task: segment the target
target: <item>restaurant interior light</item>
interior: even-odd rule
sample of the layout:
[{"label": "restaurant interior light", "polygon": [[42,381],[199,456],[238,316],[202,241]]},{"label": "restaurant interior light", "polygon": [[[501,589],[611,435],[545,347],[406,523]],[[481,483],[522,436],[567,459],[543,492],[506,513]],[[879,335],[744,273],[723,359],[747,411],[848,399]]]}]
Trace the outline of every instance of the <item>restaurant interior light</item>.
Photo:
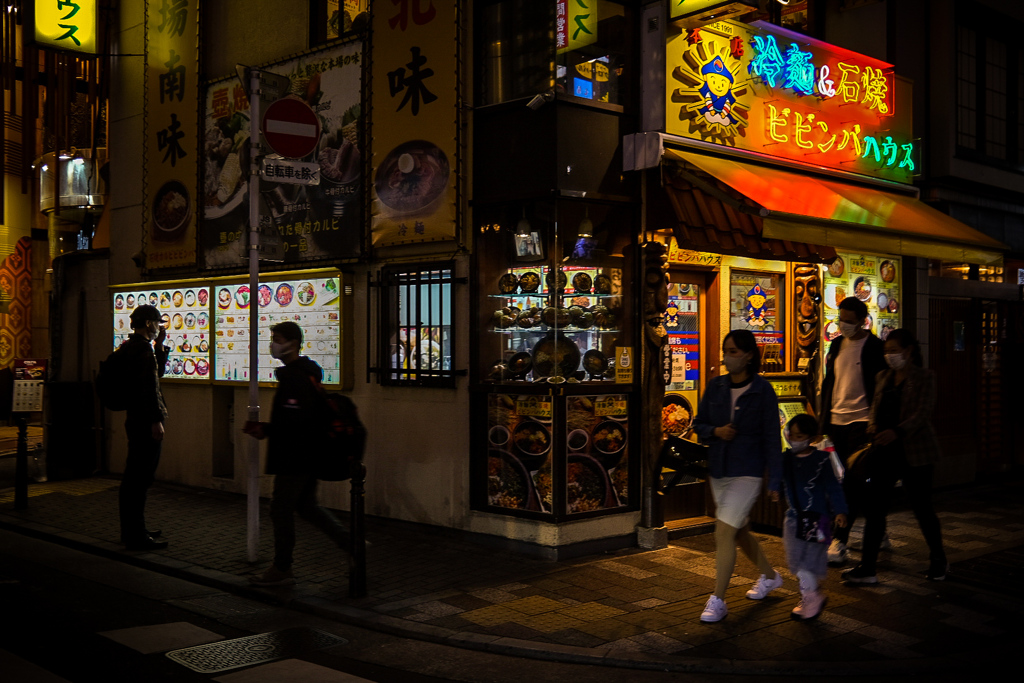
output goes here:
[{"label": "restaurant interior light", "polygon": [[531,226],[525,215],[525,208],[524,206],[522,218],[518,221],[515,235],[518,237],[529,237],[531,232]]}]

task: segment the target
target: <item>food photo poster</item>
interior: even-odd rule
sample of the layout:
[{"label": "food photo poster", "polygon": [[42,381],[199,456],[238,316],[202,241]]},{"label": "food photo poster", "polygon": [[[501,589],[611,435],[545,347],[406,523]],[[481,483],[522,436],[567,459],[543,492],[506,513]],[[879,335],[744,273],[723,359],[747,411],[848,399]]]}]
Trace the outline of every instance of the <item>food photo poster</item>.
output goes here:
[{"label": "food photo poster", "polygon": [[[261,218],[270,221],[281,237],[285,264],[318,259],[358,257],[361,249],[363,226],[363,152],[359,133],[362,115],[360,102],[363,44],[354,42],[267,67],[268,71],[289,77],[289,92],[285,97],[296,98],[308,104],[320,119],[321,131],[315,150],[300,161],[320,164],[320,185],[304,185],[260,180]],[[206,91],[202,181],[204,206],[200,242],[207,267],[228,267],[240,265],[247,256],[249,212],[249,183],[248,179],[250,140],[249,103],[245,90],[236,77],[212,83]],[[261,101],[263,110],[272,102]]]},{"label": "food photo poster", "polygon": [[299,353],[317,362],[323,370],[325,384],[341,383],[341,279],[336,275],[321,274],[315,276],[299,274],[291,278],[260,282],[254,297],[248,283],[228,282],[206,283],[187,282],[143,283],[112,292],[113,318],[113,347],[117,348],[131,333],[130,314],[138,306],[145,304],[156,306],[161,314],[161,324],[168,330],[164,345],[170,349],[164,379],[207,380],[248,382],[250,366],[250,315],[258,315],[258,381],[276,383],[275,369],[281,364],[270,356],[271,326],[286,321],[296,322],[303,331],[303,346]]}]

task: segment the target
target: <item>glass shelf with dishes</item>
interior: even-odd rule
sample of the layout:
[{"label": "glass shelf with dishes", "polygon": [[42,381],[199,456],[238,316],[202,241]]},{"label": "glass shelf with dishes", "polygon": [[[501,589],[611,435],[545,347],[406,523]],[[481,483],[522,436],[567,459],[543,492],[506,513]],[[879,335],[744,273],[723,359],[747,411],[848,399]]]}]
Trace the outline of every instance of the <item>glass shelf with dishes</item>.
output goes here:
[{"label": "glass shelf with dishes", "polygon": [[614,381],[614,349],[620,334],[619,317],[621,313],[621,271],[595,266],[569,266],[556,269],[535,266],[511,268],[498,279],[498,293],[489,295],[487,299],[501,305],[494,308],[485,328],[495,336],[498,358],[489,369],[485,380],[491,382],[531,382],[568,383]]}]

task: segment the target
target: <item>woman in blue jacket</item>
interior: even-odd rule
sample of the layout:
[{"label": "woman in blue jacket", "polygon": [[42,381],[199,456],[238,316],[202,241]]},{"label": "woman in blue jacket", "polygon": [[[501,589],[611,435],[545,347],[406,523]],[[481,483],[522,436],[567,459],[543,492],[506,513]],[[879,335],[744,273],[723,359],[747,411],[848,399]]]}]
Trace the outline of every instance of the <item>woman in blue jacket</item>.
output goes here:
[{"label": "woman in blue jacket", "polygon": [[769,490],[779,490],[781,474],[781,439],[777,396],[769,382],[759,376],[761,361],[754,335],[748,330],[734,330],[727,335],[723,343],[723,356],[728,375],[716,377],[708,383],[694,420],[695,430],[702,442],[709,445],[708,461],[711,487],[716,506],[716,586],[701,616],[702,622],[718,622],[727,615],[724,597],[735,566],[737,544],[761,572],[759,580],[745,595],[757,601],[782,584],[782,578],[769,562],[749,528],[749,512],[761,492],[764,473],[769,472]]}]

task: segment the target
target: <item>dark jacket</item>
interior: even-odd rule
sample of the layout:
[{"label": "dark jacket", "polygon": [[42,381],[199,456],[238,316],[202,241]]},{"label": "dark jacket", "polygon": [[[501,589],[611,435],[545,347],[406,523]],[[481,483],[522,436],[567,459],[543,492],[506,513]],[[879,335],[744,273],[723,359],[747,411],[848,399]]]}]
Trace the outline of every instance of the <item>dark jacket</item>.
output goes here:
[{"label": "dark jacket", "polygon": [[270,422],[266,429],[269,442],[266,470],[268,474],[310,475],[315,473],[313,456],[323,445],[325,430],[324,402],[317,387],[323,376],[321,366],[307,357],[301,356],[294,361],[275,370],[278,385],[274,396]]},{"label": "dark jacket", "polygon": [[790,448],[783,455],[784,466],[783,483],[787,501],[789,506],[788,515],[795,518],[797,511],[811,511],[830,516],[847,513],[847,507],[841,483],[836,479],[828,452],[818,450],[804,457],[797,457]]},{"label": "dark jacket", "polygon": [[[708,458],[710,476],[717,478],[747,476],[764,477],[767,471],[769,479],[768,490],[778,490],[781,471],[781,430],[777,396],[769,382],[760,376],[754,376],[747,390],[738,398],[735,416],[731,414],[731,380],[727,374],[713,379],[708,383],[693,422],[695,431],[702,442],[709,445]],[[731,423],[737,430],[737,435],[731,442],[713,436],[714,429]]]},{"label": "dark jacket", "polygon": [[159,378],[163,376],[166,366],[169,350],[162,345],[154,351],[153,344],[142,335],[133,332],[121,346],[121,350],[127,354],[126,365],[129,378],[126,384],[130,393],[130,401],[128,405],[126,419],[128,423],[142,425],[163,422],[169,414],[160,389]]},{"label": "dark jacket", "polygon": [[[870,331],[861,352],[861,365],[862,377],[865,389],[866,402],[870,404],[875,392],[875,381],[877,374],[888,367],[884,358],[884,343]],[[831,416],[831,407],[835,382],[835,363],[843,341],[843,337],[839,337],[832,342],[826,358],[825,373],[820,395],[819,430],[823,432],[827,432]]]},{"label": "dark jacket", "polygon": [[[900,407],[899,424],[895,430],[902,444],[907,462],[912,466],[919,466],[936,463],[940,456],[938,439],[932,423],[932,415],[936,399],[936,382],[934,372],[911,364],[907,369],[907,375],[900,393]],[[886,388],[895,380],[895,371],[888,369],[877,374],[876,386],[869,419],[869,427],[877,424],[877,412]]]}]

